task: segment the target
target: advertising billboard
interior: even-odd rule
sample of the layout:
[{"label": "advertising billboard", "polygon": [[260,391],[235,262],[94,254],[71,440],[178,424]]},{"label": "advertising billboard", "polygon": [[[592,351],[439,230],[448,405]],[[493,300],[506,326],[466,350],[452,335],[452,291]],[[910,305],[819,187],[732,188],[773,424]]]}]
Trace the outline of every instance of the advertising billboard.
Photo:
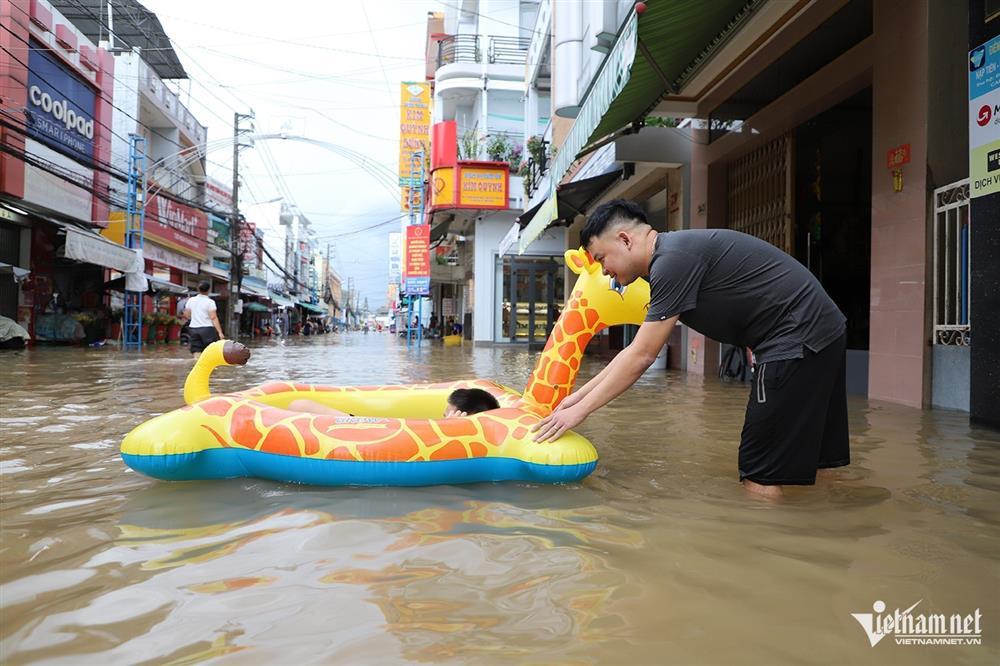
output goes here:
[{"label": "advertising billboard", "polygon": [[399,181],[401,187],[410,185],[412,159],[414,152],[424,151],[425,162],[429,160],[428,149],[430,142],[431,108],[431,95],[430,84],[426,82],[401,82],[400,120]]},{"label": "advertising billboard", "polygon": [[969,52],[969,154],[970,198],[976,198],[1000,191],[1000,35]]},{"label": "advertising billboard", "polygon": [[420,225],[410,225],[406,227],[406,235],[404,259],[405,263],[405,278],[404,293],[409,296],[430,294],[430,250],[429,245],[430,225],[422,224]]},{"label": "advertising billboard", "polygon": [[159,194],[153,194],[148,197],[145,208],[144,234],[146,238],[182,253],[203,260],[206,253],[206,241],[208,233],[208,215],[204,212],[173,201]]},{"label": "advertising billboard", "polygon": [[31,40],[28,58],[29,66],[27,92],[27,135],[60,151],[67,151],[89,161],[93,158],[95,124],[94,119],[96,95],[94,89],[84,80],[68,70],[41,43]]}]

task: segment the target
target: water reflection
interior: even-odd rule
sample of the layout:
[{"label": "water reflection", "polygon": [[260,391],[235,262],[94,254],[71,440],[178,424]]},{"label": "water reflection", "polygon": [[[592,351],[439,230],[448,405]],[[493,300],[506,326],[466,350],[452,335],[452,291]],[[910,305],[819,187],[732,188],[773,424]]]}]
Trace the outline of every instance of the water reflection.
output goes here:
[{"label": "water reflection", "polygon": [[[1,653],[5,663],[50,662],[367,662],[743,663],[828,661],[833,654],[850,661],[896,663],[995,663],[998,637],[989,624],[998,616],[996,554],[1000,540],[1000,435],[969,426],[965,416],[857,400],[850,403],[853,463],[812,489],[795,489],[782,504],[748,500],[736,480],[736,449],[747,390],[679,374],[652,374],[581,427],[603,456],[596,472],[581,484],[561,487],[506,484],[420,488],[322,489],[248,480],[170,484],[146,479],[123,467],[116,450],[124,433],[153,414],[176,408],[190,359],[179,349],[166,347],[131,356],[110,350],[36,349],[4,356],[0,506],[3,536],[0,552]],[[387,336],[345,336],[258,345],[247,369],[221,369],[212,379],[217,391],[234,390],[279,377],[306,382],[350,384],[432,381],[481,376],[522,388],[534,357],[517,348],[406,348]],[[925,612],[966,613],[980,607],[987,624],[983,646],[933,649],[879,644],[877,655],[849,613],[867,611],[876,598],[903,609],[920,599]],[[583,381],[601,367],[588,360]]]}]

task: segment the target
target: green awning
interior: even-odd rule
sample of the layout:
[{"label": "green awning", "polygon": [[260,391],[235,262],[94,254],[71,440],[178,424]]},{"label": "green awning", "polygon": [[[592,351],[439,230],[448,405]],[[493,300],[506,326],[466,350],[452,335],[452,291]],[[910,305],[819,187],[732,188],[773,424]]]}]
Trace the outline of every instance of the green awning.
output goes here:
[{"label": "green awning", "polygon": [[611,104],[586,142],[589,145],[645,116],[668,93],[677,93],[694,73],[759,6],[763,4],[763,0],[672,0],[668,2],[648,2],[646,11],[638,17],[638,43],[628,82]]},{"label": "green awning", "polygon": [[323,308],[316,305],[304,302],[297,302],[296,304],[308,312],[314,314],[324,315],[328,314],[327,310]]},{"label": "green awning", "polygon": [[[551,163],[547,177],[548,187],[539,187],[529,203],[534,206],[547,199],[546,213],[556,214],[555,190],[575,161],[598,141],[642,118],[668,93],[676,93],[697,70],[756,9],[763,4],[764,0],[658,0],[648,3],[641,17],[631,10],[620,28],[615,41],[584,96],[576,119]],[[522,254],[550,223],[537,216],[522,230],[518,246]]]},{"label": "green awning", "polygon": [[261,303],[255,302],[250,302],[243,305],[244,311],[257,313],[264,312],[270,312],[269,308],[265,305]]}]

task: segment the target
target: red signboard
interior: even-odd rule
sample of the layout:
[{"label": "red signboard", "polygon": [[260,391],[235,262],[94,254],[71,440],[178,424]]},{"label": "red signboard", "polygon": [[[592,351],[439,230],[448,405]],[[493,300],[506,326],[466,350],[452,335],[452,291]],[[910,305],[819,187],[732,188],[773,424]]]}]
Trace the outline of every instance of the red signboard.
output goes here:
[{"label": "red signboard", "polygon": [[887,168],[891,169],[895,169],[910,162],[911,150],[910,144],[906,143],[887,151]]},{"label": "red signboard", "polygon": [[206,241],[208,229],[208,216],[204,212],[176,202],[158,194],[154,194],[148,197],[145,210],[144,234],[152,238],[157,242],[182,253],[204,260],[206,253]]},{"label": "red signboard", "polygon": [[406,233],[404,259],[405,269],[404,292],[409,295],[425,295],[429,293],[430,279],[430,254],[429,243],[430,225],[423,224],[406,226]]}]

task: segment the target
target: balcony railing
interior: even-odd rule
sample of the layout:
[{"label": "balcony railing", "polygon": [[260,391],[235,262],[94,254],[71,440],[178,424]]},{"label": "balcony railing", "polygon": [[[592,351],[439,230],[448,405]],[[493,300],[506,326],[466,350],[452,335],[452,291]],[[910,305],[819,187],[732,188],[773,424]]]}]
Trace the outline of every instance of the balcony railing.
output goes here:
[{"label": "balcony railing", "polygon": [[529,39],[499,36],[486,36],[466,34],[444,37],[438,44],[437,68],[457,62],[465,62],[482,63],[484,56],[482,45],[485,41],[486,47],[485,57],[488,64],[501,64],[522,65],[527,62],[527,54],[530,43]]}]

